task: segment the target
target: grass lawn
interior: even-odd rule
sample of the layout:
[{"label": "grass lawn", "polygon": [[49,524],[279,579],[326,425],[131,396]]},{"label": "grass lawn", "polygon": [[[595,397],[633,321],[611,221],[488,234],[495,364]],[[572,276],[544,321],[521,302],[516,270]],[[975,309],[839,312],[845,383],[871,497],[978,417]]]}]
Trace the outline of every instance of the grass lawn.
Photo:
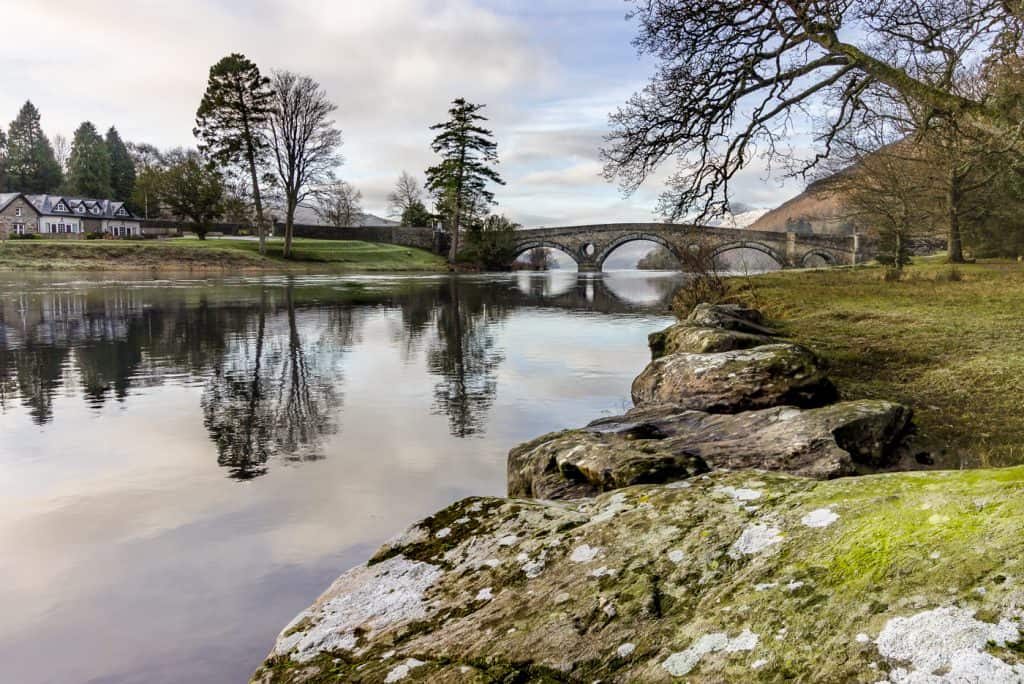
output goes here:
[{"label": "grass lawn", "polygon": [[962,280],[950,279],[951,267],[938,258],[918,259],[901,283],[883,282],[881,267],[774,273],[734,281],[734,287],[743,299],[765,311],[786,334],[818,351],[830,364],[832,374],[844,398],[873,398],[897,400],[914,408],[922,439],[940,463],[947,466],[993,466],[1024,463],[1024,264],[994,260],[955,268]]},{"label": "grass lawn", "polygon": [[293,244],[293,259],[287,261],[281,257],[284,241],[276,239],[268,241],[268,253],[265,257],[258,254],[258,242],[247,240],[215,239],[202,240],[186,238],[160,241],[70,240],[10,240],[0,247],[0,268],[20,268],[48,270],[212,269],[245,269],[307,272],[380,271],[436,271],[445,269],[445,260],[424,250],[393,245],[355,241],[296,239]]}]

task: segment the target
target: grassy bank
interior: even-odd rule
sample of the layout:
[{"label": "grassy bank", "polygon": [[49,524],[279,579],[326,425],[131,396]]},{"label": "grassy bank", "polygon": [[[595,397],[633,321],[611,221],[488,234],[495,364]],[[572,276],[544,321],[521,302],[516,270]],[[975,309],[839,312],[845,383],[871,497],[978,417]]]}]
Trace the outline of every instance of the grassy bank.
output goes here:
[{"label": "grassy bank", "polygon": [[732,282],[741,297],[779,321],[781,330],[818,351],[830,362],[831,372],[844,398],[877,398],[898,400],[914,408],[923,443],[944,466],[993,466],[1024,463],[1024,319],[1021,304],[1024,300],[1024,264],[993,261],[951,268],[935,257],[909,267],[905,281],[894,283],[883,282],[883,269],[875,267],[799,272],[779,272]]},{"label": "grassy bank", "polygon": [[293,245],[294,259],[282,259],[283,241],[270,240],[266,257],[259,255],[257,241],[221,239],[174,239],[162,241],[11,240],[0,246],[0,269],[67,270],[204,270],[302,272],[391,271],[436,271],[445,269],[444,259],[423,250],[393,245],[355,241],[297,239]]}]

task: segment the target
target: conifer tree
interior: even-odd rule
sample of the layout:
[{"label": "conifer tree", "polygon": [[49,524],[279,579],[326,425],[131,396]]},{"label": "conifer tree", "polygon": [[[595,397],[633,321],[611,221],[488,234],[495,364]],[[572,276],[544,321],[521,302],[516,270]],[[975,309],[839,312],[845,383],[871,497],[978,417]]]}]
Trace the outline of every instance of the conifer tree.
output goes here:
[{"label": "conifer tree", "polygon": [[201,151],[220,164],[237,168],[250,177],[261,253],[265,253],[266,236],[258,169],[266,160],[268,144],[262,133],[267,124],[273,103],[273,92],[268,78],[262,76],[257,66],[243,55],[235,53],[223,58],[210,69],[207,89],[197,111],[194,135],[201,140]]},{"label": "conifer tree", "polygon": [[432,143],[432,150],[441,157],[440,163],[426,170],[427,188],[435,195],[440,213],[447,218],[451,234],[449,261],[454,262],[460,248],[460,230],[467,215],[484,212],[494,201],[494,194],[486,187],[489,181],[503,186],[504,182],[492,165],[498,162],[497,143],[492,140],[493,133],[478,124],[488,119],[478,112],[484,107],[459,98],[453,102],[448,121],[434,125],[430,129],[440,131]]},{"label": "conifer tree", "polygon": [[63,174],[54,154],[53,148],[41,129],[39,110],[29,101],[26,101],[15,120],[11,122],[7,137],[7,173],[6,188],[10,191],[32,193],[47,193],[56,191],[63,181]]},{"label": "conifer tree", "polygon": [[74,134],[69,160],[68,189],[70,194],[94,198],[107,198],[111,196],[111,161],[105,142],[91,122],[86,121],[81,124]]},{"label": "conifer tree", "polygon": [[135,182],[135,172],[133,160],[130,153],[115,127],[112,126],[106,133],[105,144],[110,160],[110,182],[112,198],[118,201],[127,202],[131,198]]}]

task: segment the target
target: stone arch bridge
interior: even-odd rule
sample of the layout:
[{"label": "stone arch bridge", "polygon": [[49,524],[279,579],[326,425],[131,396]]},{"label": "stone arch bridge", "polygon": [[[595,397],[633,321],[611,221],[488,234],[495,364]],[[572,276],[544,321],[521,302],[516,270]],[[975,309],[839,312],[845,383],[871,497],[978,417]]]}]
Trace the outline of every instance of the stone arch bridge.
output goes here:
[{"label": "stone arch bridge", "polygon": [[797,268],[812,264],[815,256],[829,265],[857,264],[875,257],[868,244],[857,236],[832,236],[675,224],[609,224],[520,230],[516,232],[516,257],[536,247],[553,248],[565,253],[575,261],[580,272],[600,272],[608,256],[617,248],[629,242],[643,240],[660,244],[685,264],[684,254],[698,252],[713,257],[735,249],[752,249],[771,256],[782,268]]}]

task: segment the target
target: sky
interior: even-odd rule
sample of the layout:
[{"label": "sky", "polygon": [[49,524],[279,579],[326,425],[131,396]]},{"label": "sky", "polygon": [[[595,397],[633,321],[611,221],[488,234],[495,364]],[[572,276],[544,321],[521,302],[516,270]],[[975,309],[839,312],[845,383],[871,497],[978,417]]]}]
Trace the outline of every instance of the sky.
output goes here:
[{"label": "sky", "polygon": [[[638,55],[631,43],[637,27],[625,18],[630,4],[623,0],[182,0],[171,3],[160,0],[1,0],[7,35],[39,35],[38,49],[26,49],[21,41],[0,41],[0,66],[5,86],[0,92],[0,122],[11,121],[26,98],[40,107],[45,133],[70,137],[84,119],[104,130],[114,124],[125,140],[155,144],[161,148],[195,145],[191,132],[210,66],[226,54],[242,51],[264,70],[285,69],[307,74],[321,83],[337,106],[336,121],[344,136],[344,163],[337,174],[362,191],[364,210],[385,216],[387,194],[403,169],[423,180],[423,170],[433,162],[430,125],[446,119],[450,101],[460,96],[485,105],[498,145],[505,186],[496,189],[499,212],[528,227],[657,220],[655,202],[672,167],[667,165],[642,189],[628,198],[601,177],[600,149],[610,113],[646,83],[655,63]],[[757,207],[774,207],[802,190],[799,184],[770,177],[756,164],[735,179],[733,200]]]}]

